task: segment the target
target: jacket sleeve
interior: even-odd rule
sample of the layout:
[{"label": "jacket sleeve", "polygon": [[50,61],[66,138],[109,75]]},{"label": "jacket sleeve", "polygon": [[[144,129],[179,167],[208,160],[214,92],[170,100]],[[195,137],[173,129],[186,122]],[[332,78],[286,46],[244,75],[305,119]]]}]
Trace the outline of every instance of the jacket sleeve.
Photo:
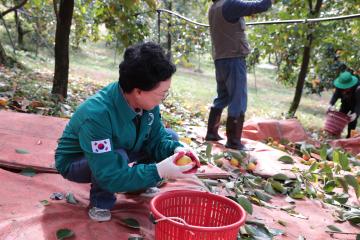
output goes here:
[{"label": "jacket sleeve", "polygon": [[223,15],[226,20],[230,22],[234,22],[238,21],[240,17],[249,16],[253,14],[264,12],[268,10],[271,6],[272,4],[271,0],[250,1],[236,0],[229,0],[224,3],[222,11]]},{"label": "jacket sleeve", "polygon": [[173,154],[176,147],[183,146],[177,141],[173,140],[171,135],[166,131],[161,118],[160,114],[159,107],[155,107],[157,108],[153,111],[154,115],[154,120],[152,128],[150,134],[149,138],[146,143],[145,150],[156,162],[159,162]]},{"label": "jacket sleeve", "polygon": [[[157,182],[161,180],[155,164],[147,164],[149,165],[140,164],[129,168],[127,160],[122,158],[122,156],[114,151],[111,136],[112,136],[111,129],[109,124],[91,119],[87,119],[82,125],[79,131],[79,141],[82,149],[87,160],[93,176],[101,187],[111,192],[131,192],[140,190],[155,186]],[[97,151],[96,144],[106,141],[105,147],[110,147],[106,150]],[[104,147],[104,143],[103,145],[100,147]]]},{"label": "jacket sleeve", "polygon": [[334,105],[336,102],[340,97],[340,90],[337,88],[336,88],[334,93],[331,98],[329,103],[330,105]]}]

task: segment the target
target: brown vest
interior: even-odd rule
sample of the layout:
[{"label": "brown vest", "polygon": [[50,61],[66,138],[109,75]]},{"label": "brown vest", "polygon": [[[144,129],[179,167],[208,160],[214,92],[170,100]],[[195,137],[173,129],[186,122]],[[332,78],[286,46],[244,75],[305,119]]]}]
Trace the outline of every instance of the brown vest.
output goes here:
[{"label": "brown vest", "polygon": [[246,25],[243,17],[240,18],[238,22],[232,23],[226,21],[222,13],[222,8],[225,0],[221,0],[214,2],[209,11],[208,15],[210,28],[210,32],[212,43],[212,52],[214,60],[219,59],[227,58],[244,57],[250,53],[250,49],[245,32]]}]

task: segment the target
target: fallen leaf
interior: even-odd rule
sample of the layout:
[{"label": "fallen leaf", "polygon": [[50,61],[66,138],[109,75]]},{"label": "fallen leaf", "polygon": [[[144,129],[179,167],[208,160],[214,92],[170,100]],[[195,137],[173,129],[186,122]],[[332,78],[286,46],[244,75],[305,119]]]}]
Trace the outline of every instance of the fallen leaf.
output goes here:
[{"label": "fallen leaf", "polygon": [[69,238],[75,235],[73,231],[69,229],[61,229],[57,230],[56,234],[57,240],[62,240],[68,238]]},{"label": "fallen leaf", "polygon": [[19,173],[24,176],[32,177],[36,175],[36,173],[35,169],[31,168],[26,168],[24,169]]},{"label": "fallen leaf", "polygon": [[125,219],[121,219],[121,221],[124,225],[125,223],[125,226],[132,228],[138,229],[140,228],[140,224],[139,223],[136,219],[131,218],[127,218]]},{"label": "fallen leaf", "polygon": [[44,206],[50,205],[50,202],[47,200],[41,200],[40,203]]},{"label": "fallen leaf", "polygon": [[25,149],[15,149],[16,153],[23,154],[30,154],[28,153],[30,152]]},{"label": "fallen leaf", "polygon": [[293,158],[289,156],[285,155],[281,157],[277,160],[280,161],[286,164],[293,164],[294,162]]},{"label": "fallen leaf", "polygon": [[342,232],[342,230],[341,230],[337,227],[333,225],[328,225],[327,228],[334,232]]}]

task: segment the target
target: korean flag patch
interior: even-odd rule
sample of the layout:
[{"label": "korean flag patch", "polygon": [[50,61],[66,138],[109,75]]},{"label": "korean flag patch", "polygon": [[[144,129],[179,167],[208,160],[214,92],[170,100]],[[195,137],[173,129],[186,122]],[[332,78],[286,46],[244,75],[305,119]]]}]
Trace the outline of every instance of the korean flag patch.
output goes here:
[{"label": "korean flag patch", "polygon": [[91,141],[91,144],[93,153],[101,153],[110,152],[111,150],[111,146],[110,141],[109,139],[105,139],[103,140],[95,141]]}]

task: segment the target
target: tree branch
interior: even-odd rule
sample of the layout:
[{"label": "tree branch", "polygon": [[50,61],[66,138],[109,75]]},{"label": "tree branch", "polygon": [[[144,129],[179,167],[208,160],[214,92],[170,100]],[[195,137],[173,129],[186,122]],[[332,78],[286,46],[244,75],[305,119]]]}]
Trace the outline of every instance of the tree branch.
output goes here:
[{"label": "tree branch", "polygon": [[54,13],[56,17],[57,23],[59,20],[59,16],[57,7],[58,3],[57,5],[57,0],[53,0],[53,3]]},{"label": "tree branch", "polygon": [[4,11],[5,12],[0,12],[0,18],[2,18],[7,14],[20,8],[24,5],[25,5],[28,0],[23,0],[22,2],[15,6]]},{"label": "tree branch", "polygon": [[308,0],[309,10],[312,15],[313,11],[312,0]]},{"label": "tree branch", "polygon": [[317,0],[316,5],[314,10],[316,14],[319,14],[320,10],[320,9],[322,5],[323,0]]}]

